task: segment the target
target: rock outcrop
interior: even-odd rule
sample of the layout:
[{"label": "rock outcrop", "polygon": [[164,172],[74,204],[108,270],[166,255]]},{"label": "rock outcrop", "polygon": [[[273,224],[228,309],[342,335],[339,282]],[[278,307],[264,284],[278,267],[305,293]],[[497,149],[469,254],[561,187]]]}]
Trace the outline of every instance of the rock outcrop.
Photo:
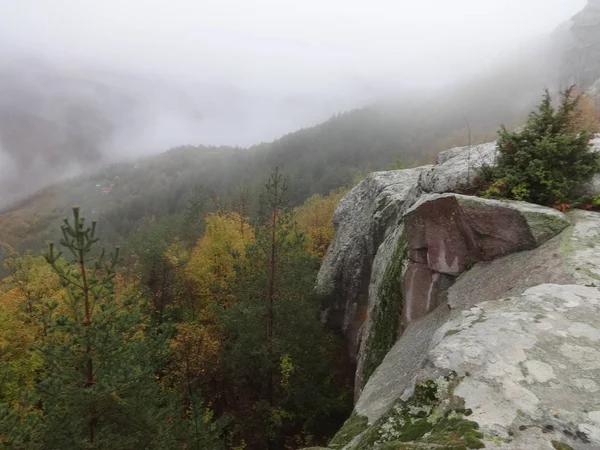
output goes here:
[{"label": "rock outcrop", "polygon": [[[577,211],[565,215],[558,211],[522,202],[489,200],[460,194],[473,183],[478,168],[495,163],[495,143],[479,146],[479,158],[473,158],[474,147],[453,149],[440,154],[435,166],[371,175],[342,200],[335,217],[336,236],[318,276],[318,291],[323,299],[325,323],[345,335],[351,355],[357,359],[355,412],[329,445],[331,449],[361,449],[498,448],[505,449],[600,448],[600,330],[600,260],[600,213]],[[600,185],[595,178],[584,188],[587,195],[600,195]]]},{"label": "rock outcrop", "polygon": [[564,215],[557,211],[522,202],[503,202],[453,194],[426,195],[403,216],[408,248],[406,273],[404,279],[404,302],[401,321],[403,328],[428,313],[439,304],[439,295],[461,274],[480,261],[491,261],[507,254],[534,248],[556,235],[569,224]]},{"label": "rock outcrop", "polygon": [[469,187],[473,185],[479,169],[484,166],[490,166],[494,164],[496,155],[496,142],[491,142],[486,144],[454,148],[440,153],[436,161],[435,165],[423,171],[419,180],[419,185],[425,192],[432,193],[440,193],[455,192]]},{"label": "rock outcrop", "polygon": [[[456,376],[452,396],[440,395],[438,409],[446,403],[461,404],[460,410],[469,412],[468,421],[476,423],[481,442],[489,448],[518,449],[552,449],[552,440],[576,448],[600,448],[600,423],[597,412],[600,408],[600,289],[600,214],[578,211],[568,215],[573,223],[558,236],[533,250],[513,254],[488,263],[479,263],[472,270],[465,272],[449,290],[447,302],[421,320],[410,325],[367,383],[356,405],[355,416],[366,422],[361,433],[376,434],[381,443],[394,441],[383,436],[382,428],[393,427],[385,424],[399,399],[410,398],[416,387],[428,382],[443,383],[444,377]],[[347,448],[360,448],[361,439],[354,436],[355,444]],[[417,443],[412,448],[428,448]],[[380,448],[375,445],[363,448]]]},{"label": "rock outcrop", "polygon": [[322,299],[324,306],[323,321],[331,328],[344,334],[351,354],[356,355],[359,331],[367,315],[369,286],[373,262],[380,245],[396,227],[406,209],[418,198],[419,194],[416,184],[420,174],[425,168],[407,170],[372,173],[341,200],[334,216],[335,239],[329,249],[318,276],[317,285],[317,293]]},{"label": "rock outcrop", "polygon": [[401,171],[379,172],[370,175],[341,200],[334,217],[336,235],[323,263],[317,281],[317,293],[322,298],[324,324],[344,335],[350,355],[357,361],[355,386],[357,398],[364,383],[409,323],[428,313],[440,303],[447,289],[459,275],[478,261],[487,261],[506,254],[535,247],[559,232],[567,223],[558,211],[517,202],[500,202],[461,195],[432,193],[444,189],[450,192],[462,190],[473,181],[479,168],[493,163],[495,156],[495,142],[478,146],[456,148],[440,153],[436,165]]}]

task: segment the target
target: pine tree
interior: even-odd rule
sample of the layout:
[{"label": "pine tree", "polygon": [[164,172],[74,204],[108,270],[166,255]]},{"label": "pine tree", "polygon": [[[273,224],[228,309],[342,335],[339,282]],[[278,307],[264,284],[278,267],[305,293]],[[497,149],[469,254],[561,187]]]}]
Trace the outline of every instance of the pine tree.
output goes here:
[{"label": "pine tree", "polygon": [[576,189],[600,169],[599,157],[591,151],[589,131],[581,127],[578,117],[578,107],[581,97],[572,95],[573,87],[561,92],[561,101],[557,109],[553,107],[551,94],[546,90],[542,102],[529,118],[522,130],[512,132],[503,127],[499,131],[497,164],[492,168],[485,168],[480,177],[490,184],[483,195],[529,201],[548,206],[558,206],[576,201]]},{"label": "pine tree", "polygon": [[[317,318],[313,288],[319,261],[306,250],[306,237],[297,230],[293,213],[287,205],[287,182],[277,169],[271,175],[260,198],[260,216],[255,228],[255,241],[247,246],[245,257],[237,267],[237,274],[233,289],[237,301],[219,310],[218,315],[228,337],[223,346],[223,364],[236,399],[241,399],[241,405],[230,405],[238,426],[239,434],[251,448],[283,448],[294,435],[300,439],[306,434],[317,434],[323,430],[318,428],[325,419],[348,406],[340,385],[336,385],[332,361],[333,341],[323,329]],[[241,407],[241,413],[235,410]]]},{"label": "pine tree", "polygon": [[7,428],[6,441],[7,448],[48,449],[86,449],[181,448],[182,443],[188,443],[194,448],[216,448],[215,431],[210,418],[201,408],[183,410],[178,395],[157,383],[167,350],[166,327],[147,327],[140,304],[117,298],[115,291],[116,268],[120,260],[118,248],[114,253],[96,252],[96,224],[87,227],[77,208],[73,208],[73,223],[64,219],[61,244],[71,257],[67,264],[62,262],[62,253],[50,245],[46,258],[60,278],[67,292],[67,301],[62,313],[55,314],[40,352],[44,360],[47,376],[38,383],[22,404],[37,405],[21,411],[5,411],[1,427]]}]

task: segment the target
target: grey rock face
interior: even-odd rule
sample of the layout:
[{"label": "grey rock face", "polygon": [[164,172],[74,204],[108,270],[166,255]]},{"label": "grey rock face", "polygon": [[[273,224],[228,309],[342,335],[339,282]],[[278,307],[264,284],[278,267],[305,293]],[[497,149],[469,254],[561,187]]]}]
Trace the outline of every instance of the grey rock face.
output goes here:
[{"label": "grey rock face", "polygon": [[[473,186],[479,170],[485,166],[493,166],[496,160],[497,152],[497,142],[491,142],[469,147],[459,147],[441,152],[437,157],[436,164],[423,171],[419,179],[419,188],[426,193],[461,193]],[[597,174],[590,182],[583,187],[582,193],[589,195],[600,195],[600,179]],[[592,152],[600,152],[600,134],[596,134],[591,141]],[[597,88],[600,89],[600,83]]]},{"label": "grey rock face", "polygon": [[[543,284],[530,289],[519,296],[481,303],[452,317],[431,336],[428,347],[418,341],[415,349],[423,351],[422,355],[414,355],[420,362],[413,372],[400,377],[403,389],[381,385],[387,396],[373,396],[372,385],[368,384],[355,410],[375,424],[390,408],[383,403],[395,389],[400,397],[419,381],[437,379],[441,374],[456,372],[461,380],[453,391],[453,399],[473,411],[468,419],[479,424],[484,440],[491,448],[510,449],[539,449],[552,448],[551,441],[563,442],[575,448],[598,448],[600,444],[600,377],[600,328],[596,319],[600,314],[600,293],[599,289],[582,286]],[[435,324],[431,316],[428,329]]]},{"label": "grey rock face", "polygon": [[[356,405],[355,413],[368,419],[370,430],[381,434],[379,443],[391,442],[385,436],[394,436],[393,428],[398,422],[387,422],[392,407],[397,401],[411,396],[416,383],[437,379],[454,371],[460,379],[450,402],[457,402],[473,412],[468,418],[479,425],[486,447],[505,449],[553,449],[552,441],[568,444],[573,448],[600,448],[600,296],[600,227],[600,213],[576,211],[568,215],[573,223],[559,235],[533,250],[511,254],[490,262],[481,262],[460,276],[455,284],[448,289],[448,300],[418,321],[411,323],[366,384]],[[347,449],[353,448],[362,441],[359,435]]]},{"label": "grey rock face", "polygon": [[494,164],[496,155],[496,142],[487,143],[468,147],[459,147],[442,152],[438,157],[437,164],[424,171],[419,180],[419,186],[424,192],[431,193],[436,193],[459,192],[473,186],[477,173],[478,169],[485,165],[490,166]]},{"label": "grey rock face", "polygon": [[423,168],[398,171],[372,173],[341,200],[334,216],[335,238],[328,251],[317,277],[317,293],[323,300],[323,320],[329,327],[342,333],[346,337],[351,355],[356,356],[360,328],[366,317],[368,306],[368,294],[372,264],[381,243],[396,229],[404,211],[418,198],[417,180]]},{"label": "grey rock face", "polygon": [[[593,196],[600,195],[600,174],[598,173],[593,176],[591,180],[583,185],[579,191],[579,194],[583,196]],[[592,150],[596,153],[600,151],[600,134],[596,134],[593,140],[591,140]],[[600,101],[600,90],[598,95],[597,100]],[[600,89],[600,79],[598,83],[598,88]]]},{"label": "grey rock face", "polygon": [[503,202],[454,194],[424,195],[404,216],[404,225],[408,241],[408,256],[409,262],[403,285],[404,289],[402,315],[403,328],[428,313],[439,304],[439,296],[454,279],[479,261],[490,261],[508,254],[534,248],[556,235],[569,224],[568,219],[559,211],[522,202]]},{"label": "grey rock face", "polygon": [[371,280],[367,300],[367,310],[363,325],[360,331],[355,384],[357,397],[370,373],[383,359],[384,354],[408,326],[432,311],[445,299],[446,292],[458,276],[478,261],[489,261],[507,254],[536,247],[555,235],[570,224],[563,214],[555,210],[519,202],[501,202],[454,194],[430,194],[422,196],[404,215],[402,224],[381,245],[373,263]]},{"label": "grey rock face", "polygon": [[376,317],[381,309],[381,305],[382,297],[380,293],[386,272],[391,265],[395,256],[397,256],[397,250],[403,235],[404,230],[402,226],[398,226],[384,241],[379,248],[373,262],[370,281],[368,291],[368,298],[367,313],[358,337],[359,345],[356,358],[357,362],[357,366],[355,380],[355,400],[357,400],[365,381],[365,366],[368,362],[367,360],[373,357],[370,347],[369,337],[374,333],[373,327],[377,319]]},{"label": "grey rock face", "polygon": [[[427,362],[423,358],[436,330],[454,313],[486,301],[495,301],[504,296],[519,296],[527,289],[545,283],[595,285],[600,279],[600,249],[591,244],[599,223],[597,214],[580,211],[569,215],[577,221],[573,226],[565,215],[555,210],[521,202],[499,201],[438,191],[461,191],[473,182],[478,168],[495,163],[496,143],[479,146],[455,148],[441,153],[435,166],[372,174],[348,194],[340,203],[334,218],[336,233],[318,276],[317,291],[323,300],[323,319],[328,326],[344,335],[351,356],[356,358],[355,397],[357,404],[379,404],[383,410],[399,396],[396,388],[414,377],[416,370]],[[376,377],[383,360],[395,360],[394,375],[386,380],[379,379],[383,390],[372,390],[370,376]],[[596,150],[600,149],[600,135],[591,142]],[[600,193],[593,183],[587,192]]]},{"label": "grey rock face", "polygon": [[[571,443],[589,443],[596,447],[600,445],[600,404],[595,394],[600,388],[596,383],[600,374],[600,330],[596,319],[600,313],[600,290],[581,286],[543,284],[530,289],[518,297],[482,303],[452,319],[441,328],[434,338],[434,344],[430,351],[430,359],[436,368],[445,369],[451,367],[459,373],[470,373],[455,391],[455,395],[464,398],[466,407],[474,410],[471,419],[478,423],[485,434],[502,439],[511,447],[529,433],[519,427],[546,429],[552,426],[554,439]],[[539,444],[551,440],[546,436],[538,436]],[[579,433],[584,433],[579,439],[571,439]],[[508,436],[512,430],[516,437]]]}]

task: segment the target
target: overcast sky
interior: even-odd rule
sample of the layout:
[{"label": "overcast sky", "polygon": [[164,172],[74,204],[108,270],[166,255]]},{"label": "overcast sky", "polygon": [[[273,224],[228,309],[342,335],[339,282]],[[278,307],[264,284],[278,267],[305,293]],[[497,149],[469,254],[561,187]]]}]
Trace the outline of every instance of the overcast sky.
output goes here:
[{"label": "overcast sky", "polygon": [[582,8],[587,0],[224,0],[0,0],[0,40],[7,49],[29,49],[45,55],[69,60],[107,63],[129,70],[140,70],[183,80],[215,80],[234,83],[240,87],[291,94],[325,88],[337,84],[371,84],[380,80],[413,86],[427,86],[454,79],[463,73],[476,71],[503,51],[519,46],[529,38],[548,32]]},{"label": "overcast sky", "polygon": [[[479,73],[496,74],[507,67],[522,75],[525,65],[537,67],[536,51],[529,44],[542,40],[584,6],[587,0],[107,0],[0,0],[0,78],[4,92],[0,101],[6,111],[22,110],[60,143],[35,135],[26,121],[19,138],[27,152],[0,139],[0,200],[8,201],[6,189],[21,196],[54,180],[37,176],[52,171],[42,170],[23,177],[15,167],[22,154],[31,154],[43,169],[48,149],[90,147],[104,156],[106,161],[140,156],[187,144],[246,146],[272,140],[303,127],[315,125],[338,113],[384,99],[425,98],[426,92]],[[509,58],[518,49],[527,49],[526,58]],[[88,111],[80,116],[87,126],[81,126],[72,111]],[[113,124],[112,131],[96,136],[107,122]],[[39,183],[18,184],[25,178]],[[39,141],[53,148],[31,144]],[[498,89],[497,80],[489,88]],[[510,63],[497,64],[503,58]]]}]

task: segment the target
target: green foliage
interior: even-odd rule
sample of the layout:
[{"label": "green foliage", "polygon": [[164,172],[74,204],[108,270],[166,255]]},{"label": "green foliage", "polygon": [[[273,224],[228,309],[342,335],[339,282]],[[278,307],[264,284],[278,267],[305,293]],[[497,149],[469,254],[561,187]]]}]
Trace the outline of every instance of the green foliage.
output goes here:
[{"label": "green foliage", "polygon": [[402,233],[398,241],[396,249],[383,277],[378,293],[378,302],[373,312],[372,329],[368,337],[366,346],[367,350],[362,379],[365,384],[397,340],[397,330],[403,305],[402,290],[402,274],[408,250],[406,234]]},{"label": "green foliage", "polygon": [[454,387],[461,381],[454,372],[447,376],[436,380],[426,380],[416,385],[412,396],[406,400],[398,400],[387,414],[366,431],[355,448],[359,450],[383,449],[388,450],[400,448],[410,449],[439,448],[457,450],[479,449],[486,447],[482,441],[483,434],[478,431],[479,427],[477,423],[466,419],[473,412],[461,406],[461,401],[453,396]]},{"label": "green foliage", "polygon": [[[24,312],[22,316],[0,312],[0,324],[8,326],[8,332],[0,332],[0,339],[7,340],[15,363],[6,371],[0,366],[0,386],[10,386],[10,394],[0,398],[0,436],[7,449],[80,449],[181,448],[213,450],[221,447],[220,436],[228,448],[296,448],[323,443],[339,425],[351,407],[351,380],[342,343],[323,328],[317,317],[318,304],[312,293],[319,262],[288,205],[286,180],[276,170],[261,195],[260,214],[253,226],[244,213],[251,202],[247,195],[238,202],[218,201],[217,213],[203,214],[202,199],[190,203],[187,213],[181,217],[150,219],[127,240],[127,270],[120,269],[121,257],[98,249],[97,226],[86,223],[75,208],[73,221],[63,221],[61,245],[66,257],[51,245],[46,261],[9,259],[8,264],[15,274],[0,290],[0,303]],[[47,289],[46,276],[38,266],[50,274],[59,289]],[[35,325],[23,335],[17,332],[25,319]],[[328,199],[326,208],[317,210],[330,219],[333,202]],[[188,246],[200,230],[205,232],[192,248]],[[38,329],[43,330],[44,340],[36,339]],[[234,204],[236,212],[229,212],[225,205]],[[55,304],[48,314],[42,305]],[[307,221],[309,232],[316,222]]]},{"label": "green foliage", "polygon": [[35,380],[43,375],[43,359],[31,348],[33,343],[44,341],[53,316],[58,306],[57,298],[62,297],[62,290],[57,278],[43,257],[35,257],[29,252],[21,256],[14,253],[4,263],[10,274],[6,279],[0,281],[0,360],[0,401],[11,403],[17,401],[23,389],[30,388]]},{"label": "green foliage", "polygon": [[551,442],[554,449],[557,450],[573,450],[573,449],[570,445],[554,440],[551,441]]},{"label": "green foliage", "polygon": [[532,112],[526,124],[522,130],[510,132],[503,126],[499,131],[497,164],[493,167],[487,167],[480,174],[480,178],[487,186],[483,193],[484,196],[505,198],[528,201],[549,206],[573,203],[576,199],[576,189],[600,169],[600,165],[597,155],[591,152],[590,132],[577,126],[577,109],[580,97],[573,97],[571,88],[561,93],[561,101],[558,108],[553,108],[551,94],[547,90],[536,112]]},{"label": "green foliage", "polygon": [[396,158],[396,160],[392,163],[388,164],[388,170],[402,170],[406,168],[405,166],[404,159],[400,156]]},{"label": "green foliage", "polygon": [[72,258],[66,265],[62,260],[61,255],[51,244],[46,259],[60,278],[67,293],[66,307],[55,314],[47,330],[47,336],[37,350],[43,359],[45,375],[15,405],[3,405],[0,420],[0,432],[8,449],[128,449],[135,448],[160,449],[181,448],[182,441],[197,449],[218,448],[217,432],[210,415],[200,408],[189,408],[183,416],[179,396],[161,386],[157,381],[165,357],[167,329],[163,327],[147,327],[139,304],[127,300],[118,301],[115,294],[116,267],[120,260],[118,251],[108,255],[102,250],[96,258],[92,257],[97,242],[95,222],[88,228],[77,207],[73,209],[73,223],[65,219],[62,228],[62,245]]},{"label": "green foliage", "polygon": [[322,435],[328,431],[327,422],[344,413],[350,405],[349,389],[337,379],[341,375],[332,362],[336,351],[342,351],[317,320],[317,304],[312,292],[319,261],[306,251],[305,237],[296,230],[291,210],[287,209],[285,180],[275,171],[261,196],[261,215],[255,229],[255,242],[247,246],[245,259],[237,265],[233,290],[237,301],[216,311],[228,337],[224,345],[223,362],[230,383],[239,397],[244,399],[244,409],[233,411],[238,429],[236,434],[248,444],[249,448],[264,448],[267,444],[281,449],[286,443],[285,437],[300,434]]},{"label": "green foliage", "polygon": [[169,258],[169,251],[178,241],[176,233],[182,229],[179,221],[168,217],[162,219],[150,221],[134,233],[130,235],[126,242],[126,247],[129,251],[127,271],[129,275],[135,278],[145,297],[150,299],[152,312],[156,319],[160,322],[164,320],[169,308],[177,298],[181,301],[184,299],[177,297],[179,286],[177,277],[178,275],[177,268],[185,263],[185,261],[175,262]]}]

